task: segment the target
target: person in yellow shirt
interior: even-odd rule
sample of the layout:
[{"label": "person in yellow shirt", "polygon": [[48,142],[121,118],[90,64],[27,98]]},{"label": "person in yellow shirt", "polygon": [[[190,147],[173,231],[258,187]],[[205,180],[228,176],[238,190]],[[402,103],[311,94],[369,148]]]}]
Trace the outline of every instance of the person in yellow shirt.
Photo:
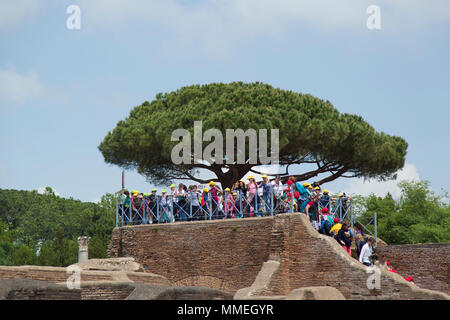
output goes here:
[{"label": "person in yellow shirt", "polygon": [[339,219],[336,217],[334,220],[334,224],[332,228],[330,230],[329,234],[332,236],[334,231],[334,235],[338,235],[337,234],[342,227],[342,225],[343,224],[339,223]]}]

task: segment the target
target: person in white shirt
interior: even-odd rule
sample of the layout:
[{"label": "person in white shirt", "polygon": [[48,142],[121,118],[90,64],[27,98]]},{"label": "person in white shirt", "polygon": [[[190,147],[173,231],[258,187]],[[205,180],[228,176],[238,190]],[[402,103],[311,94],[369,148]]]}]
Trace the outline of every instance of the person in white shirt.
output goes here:
[{"label": "person in white shirt", "polygon": [[372,237],[370,237],[367,242],[362,248],[361,251],[359,258],[359,261],[365,265],[370,267],[371,265],[370,258],[368,258],[372,255],[373,251],[373,246],[375,242],[375,239]]},{"label": "person in white shirt", "polygon": [[280,200],[283,194],[283,184],[280,179],[280,176],[276,176],[275,180],[271,182],[273,195],[274,199],[274,203],[273,208],[275,212],[279,212],[281,208],[280,207]]}]

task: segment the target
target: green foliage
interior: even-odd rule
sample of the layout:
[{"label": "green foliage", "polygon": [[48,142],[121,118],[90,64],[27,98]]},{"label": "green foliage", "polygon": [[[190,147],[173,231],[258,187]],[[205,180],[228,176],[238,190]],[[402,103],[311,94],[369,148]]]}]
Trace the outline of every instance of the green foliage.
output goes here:
[{"label": "green foliage", "polygon": [[[442,197],[436,196],[429,188],[429,183],[425,181],[413,182],[402,181],[398,184],[401,189],[401,198],[396,202],[389,193],[384,198],[373,195],[361,198],[365,210],[362,210],[360,217],[362,223],[367,224],[373,217],[373,211],[377,212],[378,230],[378,236],[389,244],[426,243],[450,242],[450,205],[444,202]],[[373,233],[373,224],[369,228]]]},{"label": "green foliage", "polygon": [[13,265],[30,265],[34,264],[36,259],[36,255],[34,251],[29,247],[25,245],[22,244],[15,247],[12,251],[11,259]]},{"label": "green foliage", "polygon": [[35,191],[0,190],[0,265],[13,265],[34,264],[52,266],[67,266],[78,261],[78,248],[77,237],[83,235],[91,236],[90,249],[90,258],[105,258],[112,230],[115,225],[115,197],[109,193],[103,196],[99,204],[87,203],[72,199],[67,199],[56,196],[52,189],[47,186],[45,194],[40,194]]},{"label": "green foliage", "polygon": [[[208,170],[217,177],[210,178],[221,182],[223,187],[230,186],[252,169],[253,165],[244,165],[232,164],[227,166],[216,163],[210,166],[198,163],[178,165],[174,165],[171,159],[171,150],[178,142],[171,141],[171,134],[176,129],[183,128],[188,130],[193,138],[193,123],[202,119],[203,131],[212,128],[220,130],[225,138],[225,129],[279,129],[280,139],[280,165],[308,163],[317,165],[317,169],[295,175],[298,180],[306,180],[323,173],[330,173],[320,183],[331,181],[345,174],[349,176],[385,179],[391,178],[399,168],[403,167],[408,144],[401,138],[376,131],[358,115],[340,114],[329,101],[325,101],[307,94],[278,89],[263,83],[250,83],[234,82],[229,84],[217,83],[187,86],[173,92],[157,95],[152,102],[145,102],[131,111],[129,117],[119,122],[115,128],[107,134],[99,146],[106,162],[128,169],[132,168],[157,183],[164,184],[174,179],[190,179],[202,183],[206,182],[210,179],[200,179],[196,174],[199,169]],[[203,142],[204,149],[210,142]]]},{"label": "green foliage", "polygon": [[98,258],[107,258],[107,249],[108,243],[105,243],[103,239],[100,237],[96,235],[95,235],[90,239],[89,246],[89,259]]}]

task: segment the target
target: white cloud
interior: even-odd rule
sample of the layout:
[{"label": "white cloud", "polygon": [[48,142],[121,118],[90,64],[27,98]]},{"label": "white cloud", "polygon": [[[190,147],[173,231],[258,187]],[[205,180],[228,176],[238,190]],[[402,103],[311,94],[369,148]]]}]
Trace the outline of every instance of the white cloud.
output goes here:
[{"label": "white cloud", "polygon": [[298,41],[302,41],[300,34],[308,28],[329,32],[341,31],[362,33],[367,32],[366,21],[368,17],[366,10],[369,5],[378,4],[381,9],[382,29],[392,34],[405,29],[428,26],[450,20],[450,2],[446,0],[435,0],[431,3],[424,0],[379,0],[375,2],[371,0],[314,0],[259,0],[201,1],[184,3],[174,0],[161,1],[157,0],[136,0],[131,4],[125,0],[82,0],[80,4],[82,12],[87,15],[91,27],[100,26],[114,31],[121,29],[121,24],[137,22],[141,30],[168,30],[172,36],[167,37],[160,46],[167,50],[186,45],[207,52],[213,52],[217,55],[226,54],[235,44],[249,40],[253,37],[280,37],[288,31],[299,33]]},{"label": "white cloud", "polygon": [[44,87],[41,82],[38,76],[35,72],[29,72],[26,74],[20,74],[12,69],[0,70],[0,106],[5,106],[10,103],[16,104],[20,104],[31,98],[37,97],[43,95],[44,91]]},{"label": "white cloud", "polygon": [[27,17],[32,14],[37,12],[39,4],[38,0],[2,0],[0,3],[0,30],[15,26],[22,22]]},{"label": "white cloud", "polygon": [[[38,188],[37,192],[40,194],[47,194],[46,187],[42,187]],[[54,189],[52,187],[52,189],[56,196],[61,196],[60,193],[59,193]]]},{"label": "white cloud", "polygon": [[401,181],[404,180],[412,181],[416,181],[420,180],[419,173],[415,165],[406,163],[404,168],[398,171],[397,175],[397,179],[389,181],[384,182],[374,181],[365,181],[362,179],[353,179],[348,185],[346,192],[351,195],[352,194],[358,194],[366,196],[372,193],[378,196],[385,196],[388,192],[391,193],[394,199],[399,199],[401,194],[400,188],[396,185]]}]

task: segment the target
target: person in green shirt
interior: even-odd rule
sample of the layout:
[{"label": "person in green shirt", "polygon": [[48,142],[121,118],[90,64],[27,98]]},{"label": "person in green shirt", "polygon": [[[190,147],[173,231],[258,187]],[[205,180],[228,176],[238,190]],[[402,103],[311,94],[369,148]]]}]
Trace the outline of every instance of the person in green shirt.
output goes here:
[{"label": "person in green shirt", "polygon": [[131,199],[129,192],[127,189],[123,189],[118,192],[120,201],[119,204],[119,214],[120,214],[125,225],[128,224],[130,211]]}]

